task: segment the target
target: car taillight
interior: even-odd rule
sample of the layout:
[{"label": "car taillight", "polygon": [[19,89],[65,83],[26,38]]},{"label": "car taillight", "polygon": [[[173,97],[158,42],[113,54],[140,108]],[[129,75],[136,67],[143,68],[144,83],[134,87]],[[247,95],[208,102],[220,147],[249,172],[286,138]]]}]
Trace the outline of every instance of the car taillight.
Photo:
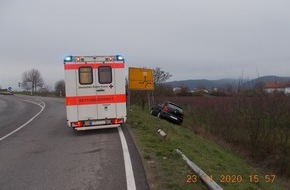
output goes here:
[{"label": "car taillight", "polygon": [[164,106],[163,110],[166,111],[168,111],[169,107],[168,109],[168,106]]}]

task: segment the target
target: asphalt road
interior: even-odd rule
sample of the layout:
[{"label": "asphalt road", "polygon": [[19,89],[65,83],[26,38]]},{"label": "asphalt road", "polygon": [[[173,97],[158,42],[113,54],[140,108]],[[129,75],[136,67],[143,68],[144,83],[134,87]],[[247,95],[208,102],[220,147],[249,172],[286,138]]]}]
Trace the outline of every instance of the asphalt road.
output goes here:
[{"label": "asphalt road", "polygon": [[[21,189],[26,190],[39,190],[43,189],[54,190],[78,190],[89,189],[114,190],[140,189],[149,189],[140,157],[129,133],[126,127],[122,128],[128,147],[131,162],[127,162],[124,158],[126,154],[122,147],[120,136],[118,128],[76,132],[66,126],[66,121],[64,100],[56,98],[48,98],[14,95],[16,96],[0,96],[0,190],[17,190]],[[133,172],[131,178],[125,167],[131,167]]]}]

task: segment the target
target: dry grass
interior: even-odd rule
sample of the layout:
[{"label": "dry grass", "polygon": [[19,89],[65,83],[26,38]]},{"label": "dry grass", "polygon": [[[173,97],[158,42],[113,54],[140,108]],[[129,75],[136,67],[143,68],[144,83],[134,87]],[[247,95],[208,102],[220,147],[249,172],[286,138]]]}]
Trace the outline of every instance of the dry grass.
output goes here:
[{"label": "dry grass", "polygon": [[172,101],[184,107],[186,112],[186,117],[191,118],[183,125],[192,129],[194,133],[216,142],[225,148],[238,153],[250,163],[264,171],[275,173],[286,179],[290,179],[290,97],[279,95],[272,96],[260,95],[250,97],[215,97],[211,96],[205,97],[156,97],[155,100],[156,103],[165,99]]}]

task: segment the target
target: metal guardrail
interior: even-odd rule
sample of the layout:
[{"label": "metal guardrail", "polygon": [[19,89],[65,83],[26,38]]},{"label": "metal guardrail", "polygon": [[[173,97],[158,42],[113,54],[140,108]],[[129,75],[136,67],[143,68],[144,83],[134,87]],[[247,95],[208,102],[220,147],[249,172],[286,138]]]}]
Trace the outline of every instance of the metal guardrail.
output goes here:
[{"label": "metal guardrail", "polygon": [[224,190],[213,180],[204,180],[206,179],[210,179],[210,177],[194,163],[185,156],[180,150],[176,149],[176,153],[177,151],[187,163],[190,168],[196,173],[201,180],[203,180],[206,185],[212,190]]}]

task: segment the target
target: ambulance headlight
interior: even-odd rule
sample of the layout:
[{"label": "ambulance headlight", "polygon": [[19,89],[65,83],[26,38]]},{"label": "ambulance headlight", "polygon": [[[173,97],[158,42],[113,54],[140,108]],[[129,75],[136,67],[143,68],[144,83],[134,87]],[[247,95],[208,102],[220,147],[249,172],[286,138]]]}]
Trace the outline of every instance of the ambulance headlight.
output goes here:
[{"label": "ambulance headlight", "polygon": [[64,61],[67,62],[73,61],[72,60],[72,56],[68,56],[66,57],[65,57]]},{"label": "ambulance headlight", "polygon": [[120,55],[116,55],[117,62],[118,61],[124,61],[124,58]]}]

